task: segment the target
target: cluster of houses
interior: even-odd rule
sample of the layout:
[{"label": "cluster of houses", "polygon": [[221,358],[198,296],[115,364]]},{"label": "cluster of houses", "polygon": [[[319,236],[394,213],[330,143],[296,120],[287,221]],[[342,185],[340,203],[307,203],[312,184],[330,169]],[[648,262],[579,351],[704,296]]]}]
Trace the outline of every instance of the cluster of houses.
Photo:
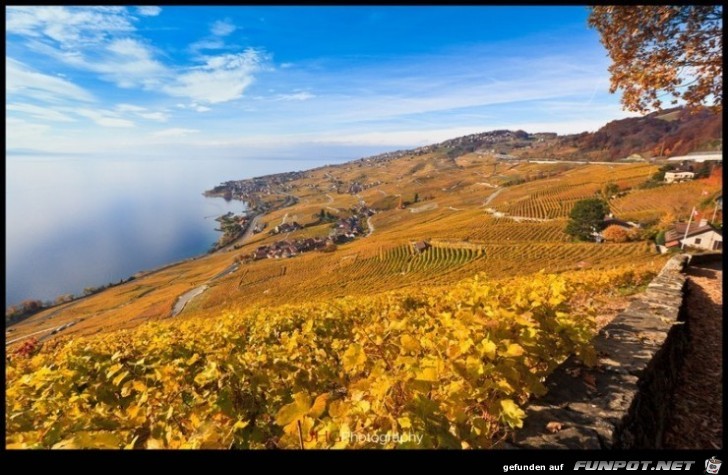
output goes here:
[{"label": "cluster of houses", "polygon": [[347,218],[342,218],[338,220],[329,235],[329,237],[334,243],[339,244],[347,242],[355,238],[363,233],[363,228],[361,224],[361,219],[360,215],[354,215]]},{"label": "cluster of houses", "polygon": [[367,183],[363,183],[356,181],[350,183],[347,192],[350,194],[356,194],[365,190],[378,186],[382,184],[382,182],[378,180],[371,182]]},{"label": "cluster of houses", "polygon": [[298,230],[303,229],[303,226],[298,223],[294,221],[290,223],[283,223],[277,226],[270,231],[269,234],[273,235],[292,232]]},{"label": "cluster of houses", "polygon": [[253,260],[280,258],[289,258],[301,253],[310,251],[323,249],[333,242],[327,238],[317,237],[313,238],[279,241],[267,246],[261,246],[256,249],[251,256]]},{"label": "cluster of houses", "polygon": [[[251,255],[252,260],[259,260],[269,258],[289,258],[305,252],[324,249],[333,244],[340,244],[348,242],[363,234],[362,220],[374,214],[375,210],[362,205],[350,209],[354,214],[346,218],[341,218],[336,221],[327,238],[320,237],[279,241],[270,245],[258,247]],[[278,234],[284,232],[291,232],[304,227],[296,222],[277,225],[270,234]]]},{"label": "cluster of houses", "polygon": [[277,193],[286,193],[291,191],[297,187],[289,182],[302,178],[306,176],[305,172],[288,172],[241,180],[224,182],[205,194],[210,195],[218,195],[222,194],[226,199],[233,198],[237,198],[247,201],[252,199],[256,194],[261,195],[269,195]]}]

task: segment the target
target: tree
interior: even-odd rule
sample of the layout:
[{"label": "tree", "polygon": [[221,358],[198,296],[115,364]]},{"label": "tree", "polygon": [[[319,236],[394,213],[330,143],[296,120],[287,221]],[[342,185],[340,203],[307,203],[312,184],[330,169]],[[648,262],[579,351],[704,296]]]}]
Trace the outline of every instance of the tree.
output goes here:
[{"label": "tree", "polygon": [[629,237],[628,231],[622,227],[617,225],[611,225],[606,228],[602,233],[603,238],[607,241],[619,243],[622,243],[627,241]]},{"label": "tree", "polygon": [[614,195],[616,195],[619,191],[619,186],[615,183],[610,181],[604,185],[601,191],[602,193],[602,197],[607,201]]},{"label": "tree", "polygon": [[566,228],[566,233],[580,240],[593,240],[593,233],[601,231],[604,226],[604,217],[609,211],[609,205],[604,201],[597,198],[592,198],[578,201],[574,206],[570,214],[570,218]]},{"label": "tree", "polygon": [[417,193],[415,193],[414,197],[414,201],[415,203],[419,202],[419,194]]},{"label": "tree", "polygon": [[623,90],[622,103],[627,110],[644,113],[652,109],[660,110],[662,103],[661,98],[666,95],[672,96],[671,104],[676,104],[680,98],[691,108],[707,104],[717,111],[722,110],[722,5],[662,5],[640,6],[591,6],[588,24],[600,32],[602,42],[612,61],[609,70],[611,77],[610,93],[614,93],[618,89]]}]

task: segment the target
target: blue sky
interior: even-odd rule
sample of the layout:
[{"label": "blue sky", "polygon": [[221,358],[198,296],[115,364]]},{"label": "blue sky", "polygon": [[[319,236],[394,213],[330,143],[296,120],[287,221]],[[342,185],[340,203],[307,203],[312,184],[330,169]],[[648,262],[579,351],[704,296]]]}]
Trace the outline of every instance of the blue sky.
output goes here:
[{"label": "blue sky", "polygon": [[355,157],[362,153],[423,145],[470,133],[503,128],[572,133],[596,129],[609,121],[628,116],[619,106],[619,96],[609,94],[608,59],[595,31],[588,29],[586,7],[82,7],[50,7],[6,7],[7,153],[139,155],[187,158],[204,157],[281,157],[315,153]]}]

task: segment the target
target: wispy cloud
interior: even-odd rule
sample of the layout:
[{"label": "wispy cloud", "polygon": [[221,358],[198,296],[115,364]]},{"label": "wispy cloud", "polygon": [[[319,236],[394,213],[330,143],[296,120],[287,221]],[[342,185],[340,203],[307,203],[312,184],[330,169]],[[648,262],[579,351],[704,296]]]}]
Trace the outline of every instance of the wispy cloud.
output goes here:
[{"label": "wispy cloud", "polygon": [[6,56],[6,93],[8,97],[18,95],[48,102],[57,102],[63,100],[72,100],[86,102],[92,102],[94,98],[91,93],[71,82],[62,78],[41,73],[21,62]]},{"label": "wispy cloud", "polygon": [[34,6],[30,7],[20,6],[6,7],[6,29],[8,33],[25,35],[33,37],[47,37],[67,47],[93,44],[97,44],[110,36],[114,34],[131,32],[135,30],[132,19],[124,7],[77,7],[73,8],[54,6]]},{"label": "wispy cloud", "polygon": [[237,28],[230,19],[225,19],[216,21],[210,26],[210,34],[189,45],[189,50],[194,54],[198,54],[202,51],[211,50],[216,50],[231,49],[232,47],[226,44],[223,38],[233,33]]},{"label": "wispy cloud", "polygon": [[140,15],[145,16],[157,16],[161,13],[162,9],[160,7],[156,6],[139,6],[138,8],[137,6],[137,11]]},{"label": "wispy cloud", "polygon": [[163,87],[163,91],[171,95],[191,98],[196,101],[213,104],[227,102],[242,97],[244,91],[254,81],[254,74],[264,68],[268,59],[266,53],[250,48],[241,53],[220,55],[208,57],[204,64],[180,75],[174,83]]},{"label": "wispy cloud", "polygon": [[154,58],[151,48],[140,41],[132,38],[121,38],[111,40],[102,45],[82,50],[68,50],[43,44],[30,44],[38,51],[44,53],[70,66],[83,70],[98,73],[101,79],[112,82],[123,88],[129,88],[137,86],[151,88],[161,83],[164,77],[170,74],[167,68]]},{"label": "wispy cloud", "polygon": [[214,22],[211,28],[211,33],[216,36],[227,36],[234,32],[237,28],[231,21],[230,19],[225,19]]},{"label": "wispy cloud", "polygon": [[274,100],[281,101],[304,101],[312,99],[316,97],[315,95],[309,92],[305,91],[294,92],[296,93],[286,94],[279,94],[275,96]]},{"label": "wispy cloud", "polygon": [[199,130],[186,128],[170,128],[159,131],[150,134],[154,137],[184,137],[189,135],[194,134],[199,132]]},{"label": "wispy cloud", "polygon": [[7,111],[21,112],[37,119],[56,122],[75,122],[75,119],[63,113],[48,107],[42,107],[30,104],[20,103],[16,103],[5,106]]},{"label": "wispy cloud", "polygon": [[162,122],[168,121],[170,117],[168,113],[161,111],[151,111],[144,107],[123,103],[116,105],[115,110],[122,113],[129,113],[142,118]]},{"label": "wispy cloud", "polygon": [[102,110],[97,110],[85,108],[79,108],[71,110],[76,114],[92,120],[97,124],[103,127],[125,128],[134,127],[135,125],[133,121],[127,119],[121,118],[116,114],[110,111]]},{"label": "wispy cloud", "polygon": [[192,53],[197,54],[202,51],[207,50],[218,50],[223,49],[226,45],[224,41],[218,38],[205,38],[191,44],[189,48]]}]

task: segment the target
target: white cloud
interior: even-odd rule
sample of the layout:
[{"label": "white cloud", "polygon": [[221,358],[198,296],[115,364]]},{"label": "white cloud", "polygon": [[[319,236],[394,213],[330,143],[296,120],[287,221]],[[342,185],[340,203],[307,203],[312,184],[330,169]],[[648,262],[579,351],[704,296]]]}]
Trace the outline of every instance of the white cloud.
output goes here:
[{"label": "white cloud", "polygon": [[140,15],[145,16],[157,16],[161,13],[162,9],[160,7],[156,6],[139,6],[138,8],[137,6],[137,11]]},{"label": "white cloud", "polygon": [[90,48],[84,52],[59,49],[47,45],[33,44],[35,49],[45,53],[66,64],[80,69],[99,73],[101,78],[107,81],[113,82],[118,86],[124,88],[131,88],[137,86],[152,88],[159,85],[169,72],[165,66],[153,58],[153,53],[149,47],[136,39],[128,38],[111,40],[102,47]]},{"label": "white cloud", "polygon": [[285,63],[281,63],[280,66],[281,69],[287,69],[293,67],[293,63],[287,62]]},{"label": "white cloud", "polygon": [[150,112],[146,113],[138,113],[137,115],[141,117],[146,119],[151,120],[162,122],[166,122],[169,118],[170,117],[166,114],[162,112]]},{"label": "white cloud", "polygon": [[154,58],[153,50],[141,41],[132,37],[136,29],[132,23],[135,19],[125,7],[8,7],[8,32],[23,35],[30,38],[26,45],[35,51],[49,56],[75,68],[99,73],[104,80],[111,81],[124,88],[139,86],[151,88],[160,83],[161,77],[168,73],[167,69]]},{"label": "white cloud", "polygon": [[102,110],[96,110],[85,108],[78,108],[76,109],[72,109],[73,112],[83,117],[89,118],[102,127],[112,127],[127,128],[135,126],[134,122],[129,120],[118,117],[118,115],[110,111]]},{"label": "white cloud", "polygon": [[155,137],[181,137],[200,132],[196,129],[182,128],[170,128],[166,129],[152,133],[151,135]]},{"label": "white cloud", "polygon": [[241,53],[208,57],[205,65],[195,68],[192,71],[180,74],[174,84],[164,86],[163,90],[170,95],[188,97],[194,100],[212,104],[226,102],[240,98],[245,90],[253,81],[253,74],[262,69],[267,59],[266,55],[254,49],[248,49]]},{"label": "white cloud", "polygon": [[9,104],[5,107],[7,111],[21,112],[37,119],[59,122],[74,122],[75,119],[59,111],[46,107],[40,107],[35,105],[20,103],[13,104]]},{"label": "white cloud", "polygon": [[228,19],[217,21],[212,25],[210,32],[214,35],[217,36],[226,36],[234,32],[238,28]]},{"label": "white cloud", "polygon": [[155,112],[143,107],[130,104],[122,103],[116,105],[115,110],[122,113],[131,113],[137,116],[148,120],[152,120],[161,122],[165,122],[169,119],[169,115],[167,113],[159,111]]},{"label": "white cloud", "polygon": [[190,45],[190,51],[196,54],[203,50],[214,50],[221,49],[225,47],[224,41],[217,39],[203,39]]},{"label": "white cloud", "polygon": [[7,96],[20,95],[51,102],[57,102],[61,100],[73,100],[89,102],[95,100],[89,92],[67,80],[38,72],[21,62],[6,56],[6,92]]},{"label": "white cloud", "polygon": [[143,112],[147,111],[147,108],[130,104],[123,103],[116,105],[116,110],[120,111],[121,112]]},{"label": "white cloud", "polygon": [[304,101],[309,100],[316,97],[315,95],[309,92],[304,91],[300,92],[296,92],[291,94],[280,94],[275,97],[275,100],[282,101]]},{"label": "white cloud", "polygon": [[212,110],[211,108],[206,106],[200,105],[194,102],[190,103],[192,104],[187,105],[179,103],[175,106],[181,109],[187,109],[194,110],[198,112],[206,112]]},{"label": "white cloud", "polygon": [[86,44],[97,44],[109,35],[121,32],[130,32],[136,29],[131,23],[132,19],[124,7],[84,7],[40,6],[26,7],[22,6],[6,7],[7,18],[6,27],[8,33],[37,37],[45,36],[68,47]]}]

